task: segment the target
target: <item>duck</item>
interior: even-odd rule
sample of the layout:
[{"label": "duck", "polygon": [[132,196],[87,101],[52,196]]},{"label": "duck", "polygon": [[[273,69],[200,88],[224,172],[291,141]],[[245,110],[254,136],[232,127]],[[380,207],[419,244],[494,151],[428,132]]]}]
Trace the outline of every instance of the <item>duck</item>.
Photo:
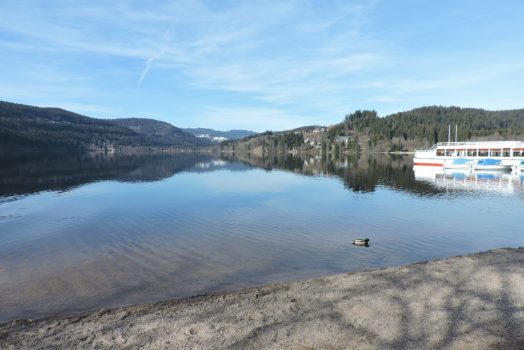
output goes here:
[{"label": "duck", "polygon": [[352,241],[353,245],[366,246],[370,245],[369,244],[369,238],[357,238]]}]

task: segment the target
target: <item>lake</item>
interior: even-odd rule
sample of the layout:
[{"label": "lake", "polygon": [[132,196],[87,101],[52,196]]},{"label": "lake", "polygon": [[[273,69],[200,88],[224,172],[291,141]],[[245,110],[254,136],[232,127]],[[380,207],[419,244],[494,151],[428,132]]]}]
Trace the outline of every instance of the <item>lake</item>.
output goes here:
[{"label": "lake", "polygon": [[[439,169],[413,169],[412,158],[377,155],[328,160],[317,157],[274,157],[267,159],[252,157],[224,157],[208,155],[138,155],[84,154],[47,156],[16,156],[0,158],[0,321],[44,316],[147,302],[340,273],[398,265],[503,247],[523,247],[524,178],[521,174],[445,172]],[[370,247],[353,246],[352,239],[369,236]]]}]

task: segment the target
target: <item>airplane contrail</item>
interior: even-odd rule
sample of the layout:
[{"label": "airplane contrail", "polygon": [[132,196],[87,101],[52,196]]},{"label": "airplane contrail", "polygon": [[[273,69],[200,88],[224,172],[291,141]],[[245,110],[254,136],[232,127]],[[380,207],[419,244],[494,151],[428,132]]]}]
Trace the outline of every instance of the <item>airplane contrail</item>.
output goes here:
[{"label": "airplane contrail", "polygon": [[163,55],[167,50],[172,28],[172,24],[164,34],[163,37],[164,41],[164,45],[161,50],[152,55],[149,59],[147,59],[145,66],[141,73],[139,80],[137,84],[137,88],[139,88],[152,66],[153,62]]},{"label": "airplane contrail", "polygon": [[146,76],[148,72],[151,68],[153,62],[161,56],[166,50],[164,47],[161,51],[156,53],[147,60],[144,68],[141,73],[137,86],[138,87],[139,87]]}]

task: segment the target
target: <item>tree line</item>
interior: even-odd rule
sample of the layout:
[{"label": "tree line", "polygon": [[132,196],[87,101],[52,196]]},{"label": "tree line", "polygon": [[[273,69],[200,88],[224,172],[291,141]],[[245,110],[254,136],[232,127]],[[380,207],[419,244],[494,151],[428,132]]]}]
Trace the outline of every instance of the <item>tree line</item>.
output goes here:
[{"label": "tree line", "polygon": [[419,108],[404,112],[396,113],[383,118],[379,117],[376,111],[360,110],[346,116],[344,122],[340,127],[368,135],[370,144],[372,146],[397,140],[401,142],[409,141],[421,145],[431,144],[448,140],[448,126],[452,125],[452,140],[454,140],[455,124],[458,129],[457,139],[461,141],[479,139],[491,139],[495,140],[512,139],[522,139],[524,135],[524,109],[501,111],[489,111],[480,109],[453,107],[432,106]]}]

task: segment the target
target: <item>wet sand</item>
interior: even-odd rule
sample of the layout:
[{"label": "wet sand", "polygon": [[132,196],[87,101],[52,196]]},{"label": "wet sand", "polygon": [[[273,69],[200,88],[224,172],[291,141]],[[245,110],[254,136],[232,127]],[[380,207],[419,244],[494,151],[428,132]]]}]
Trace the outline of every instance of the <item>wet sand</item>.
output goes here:
[{"label": "wet sand", "polygon": [[32,321],[27,319],[0,324],[0,349],[65,348],[171,349],[176,348],[205,349],[227,348],[242,349],[279,348],[296,349],[380,348],[419,349],[423,348],[486,349],[513,349],[524,348],[524,247],[516,249],[503,249],[398,267],[338,275],[284,284],[278,284],[232,292],[107,310],[66,317],[55,317]]}]

